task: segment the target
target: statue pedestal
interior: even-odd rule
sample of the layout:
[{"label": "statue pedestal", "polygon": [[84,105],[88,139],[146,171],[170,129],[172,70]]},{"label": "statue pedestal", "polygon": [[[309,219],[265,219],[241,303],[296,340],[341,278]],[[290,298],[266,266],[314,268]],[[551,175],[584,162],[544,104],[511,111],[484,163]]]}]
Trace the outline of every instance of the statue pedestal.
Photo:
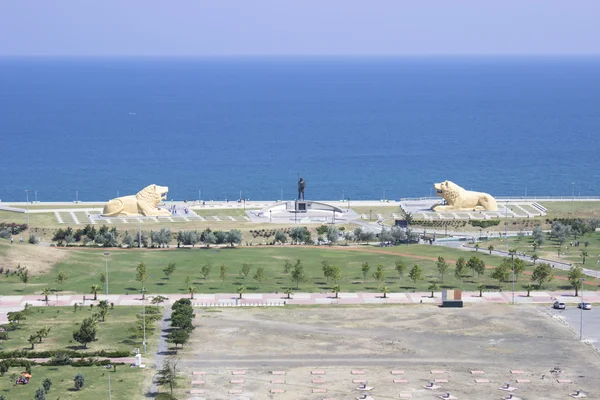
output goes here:
[{"label": "statue pedestal", "polygon": [[310,202],[303,200],[296,200],[295,203],[295,209],[294,211],[298,213],[306,213],[310,207]]}]

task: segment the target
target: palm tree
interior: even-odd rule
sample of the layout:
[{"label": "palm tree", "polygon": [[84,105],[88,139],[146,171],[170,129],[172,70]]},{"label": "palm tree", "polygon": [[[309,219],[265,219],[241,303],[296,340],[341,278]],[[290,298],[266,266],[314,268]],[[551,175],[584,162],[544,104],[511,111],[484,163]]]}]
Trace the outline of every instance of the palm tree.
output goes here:
[{"label": "palm tree", "polygon": [[583,264],[585,264],[586,258],[587,256],[588,258],[588,252],[586,251],[581,251],[582,263]]},{"label": "palm tree", "polygon": [[489,245],[487,249],[488,249],[490,256],[493,250],[494,250],[494,246],[493,245]]},{"label": "palm tree", "polygon": [[530,297],[530,292],[535,289],[534,285],[530,284],[527,284],[522,287],[527,291],[527,297]]},{"label": "palm tree", "polygon": [[45,300],[46,305],[48,305],[48,297],[51,293],[51,292],[50,288],[44,288],[41,293],[44,297],[44,302]]},{"label": "palm tree", "polygon": [[193,286],[189,286],[188,288],[188,292],[190,295],[190,299],[191,299],[195,298],[193,297],[196,290],[197,289]]},{"label": "palm tree", "polygon": [[539,256],[535,253],[530,256],[532,257],[530,257],[533,263],[534,266],[536,262],[539,258]]},{"label": "palm tree", "polygon": [[480,246],[477,242],[474,247],[476,250],[477,253],[478,251],[480,247]]},{"label": "palm tree", "polygon": [[479,291],[479,297],[482,297],[482,294],[483,290],[487,287],[483,284],[479,284],[477,287],[477,288]]},{"label": "palm tree", "polygon": [[286,289],[283,293],[287,295],[287,299],[291,299],[291,295],[293,294],[293,290],[290,288]]},{"label": "palm tree", "polygon": [[100,289],[100,286],[95,284],[90,286],[91,292],[94,296],[93,301],[97,300],[97,294]]},{"label": "palm tree", "polygon": [[436,283],[435,282],[430,285],[429,285],[428,289],[431,293],[431,298],[434,298],[434,292],[438,290],[438,287]]},{"label": "palm tree", "polygon": [[242,294],[246,291],[246,287],[244,286],[240,286],[237,288],[237,292],[239,295],[239,299],[242,299]]},{"label": "palm tree", "polygon": [[338,298],[338,295],[340,291],[340,285],[334,285],[332,288],[332,290],[335,294],[335,298]]},{"label": "palm tree", "polygon": [[383,291],[383,298],[387,298],[387,294],[389,290],[389,287],[384,285],[381,288],[382,293]]}]

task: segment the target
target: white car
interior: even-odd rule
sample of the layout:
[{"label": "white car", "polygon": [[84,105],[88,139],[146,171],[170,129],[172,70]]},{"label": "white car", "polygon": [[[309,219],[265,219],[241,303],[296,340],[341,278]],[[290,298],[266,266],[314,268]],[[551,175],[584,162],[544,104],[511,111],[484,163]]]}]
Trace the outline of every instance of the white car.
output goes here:
[{"label": "white car", "polygon": [[565,309],[566,307],[564,302],[556,301],[553,304],[553,308],[556,309]]},{"label": "white car", "polygon": [[592,308],[592,307],[591,303],[590,303],[583,302],[579,303],[577,307],[581,309],[582,307],[585,310],[591,310]]}]

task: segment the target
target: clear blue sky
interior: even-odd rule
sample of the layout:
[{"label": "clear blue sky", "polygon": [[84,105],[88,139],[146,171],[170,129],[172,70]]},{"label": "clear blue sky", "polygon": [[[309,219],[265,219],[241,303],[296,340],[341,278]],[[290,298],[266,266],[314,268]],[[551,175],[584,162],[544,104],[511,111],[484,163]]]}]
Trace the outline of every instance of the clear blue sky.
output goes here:
[{"label": "clear blue sky", "polygon": [[186,56],[243,55],[422,55],[445,54],[600,54],[600,0],[210,0],[0,0],[0,55]]}]

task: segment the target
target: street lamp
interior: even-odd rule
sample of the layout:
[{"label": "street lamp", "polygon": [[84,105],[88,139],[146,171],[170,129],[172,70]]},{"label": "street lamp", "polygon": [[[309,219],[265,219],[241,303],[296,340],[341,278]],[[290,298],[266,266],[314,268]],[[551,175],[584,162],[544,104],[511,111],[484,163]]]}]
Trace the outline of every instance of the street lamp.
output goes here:
[{"label": "street lamp", "polygon": [[112,367],[111,363],[104,366],[104,368],[108,370],[108,399],[111,400],[111,392],[110,375],[110,370]]},{"label": "street lamp", "polygon": [[600,263],[600,258],[597,262],[596,267],[596,277],[598,280],[600,271],[598,268],[598,264]]},{"label": "street lamp", "polygon": [[515,279],[514,260],[514,254],[515,256],[514,250],[509,250],[511,255],[512,269],[512,303],[514,306],[515,302]]},{"label": "street lamp", "polygon": [[372,220],[372,211],[370,208],[369,212],[370,212],[369,220]]},{"label": "street lamp", "polygon": [[26,204],[27,224],[29,227],[29,214],[28,207],[29,203],[28,196],[29,189],[25,190],[26,194]]},{"label": "street lamp", "polygon": [[582,340],[583,336],[582,337],[583,327],[583,308],[584,310],[583,301],[583,294],[584,278],[582,278],[580,279],[581,283],[581,296],[580,307],[581,311],[580,316],[580,341]]},{"label": "street lamp", "polygon": [[140,291],[142,292],[143,312],[143,342],[144,354],[146,354],[146,330],[145,311],[145,294],[147,290],[144,288],[143,287]]},{"label": "street lamp", "polygon": [[572,213],[573,217],[575,215],[574,212],[574,188],[575,182],[572,182]]},{"label": "street lamp", "polygon": [[108,252],[104,252],[105,260],[105,281],[106,295],[106,299],[108,303],[108,256],[111,254]]},{"label": "street lamp", "polygon": [[269,216],[270,220],[270,224],[272,221],[272,210],[269,210],[270,218]]}]

